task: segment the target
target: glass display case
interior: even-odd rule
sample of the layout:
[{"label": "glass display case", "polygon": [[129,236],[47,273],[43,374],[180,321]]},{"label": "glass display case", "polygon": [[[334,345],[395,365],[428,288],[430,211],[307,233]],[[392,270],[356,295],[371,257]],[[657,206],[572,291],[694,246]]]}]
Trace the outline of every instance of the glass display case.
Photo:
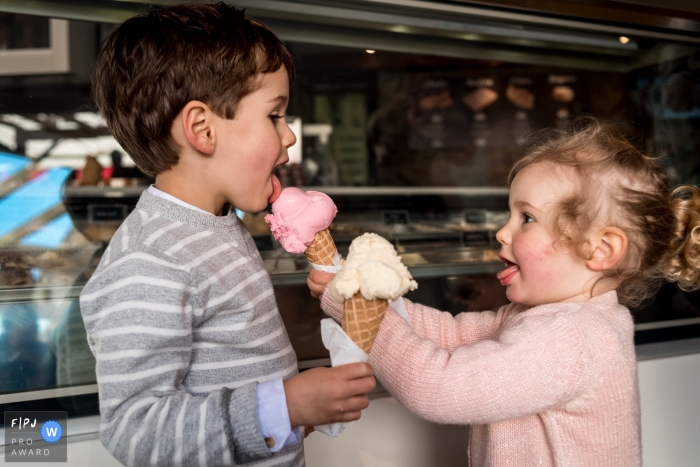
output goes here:
[{"label": "glass display case", "polygon": [[[254,1],[235,2],[269,25],[289,45],[298,70],[288,111],[296,124],[298,156],[277,174],[284,185],[322,191],[333,197],[339,212],[330,230],[342,255],[355,236],[374,231],[393,242],[420,287],[406,297],[452,312],[493,309],[507,302],[494,273],[502,268],[495,233],[507,220],[507,170],[530,133],[549,126],[568,127],[577,115],[587,114],[615,122],[638,146],[661,156],[675,182],[700,183],[700,13],[687,12],[681,26],[608,21],[565,12],[513,10],[505,1],[492,6],[465,2],[359,1]],[[0,290],[0,406],[5,410],[33,408],[68,410],[70,416],[97,414],[97,384],[77,300],[110,239],[150,181],[134,167],[129,157],[110,136],[100,116],[90,110],[89,79],[75,59],[94,60],[97,43],[140,6],[136,2],[101,1],[88,9],[80,2],[33,2],[40,11],[11,2],[7,12],[69,18],[73,70],[68,73],[0,77]],[[303,255],[287,254],[273,238],[260,213],[238,213],[256,241],[275,286],[279,306],[302,369],[330,362],[320,339],[319,320],[324,316],[305,286],[309,265]],[[700,336],[700,296],[668,286],[635,314],[639,344]],[[663,10],[670,22],[676,12]]]}]

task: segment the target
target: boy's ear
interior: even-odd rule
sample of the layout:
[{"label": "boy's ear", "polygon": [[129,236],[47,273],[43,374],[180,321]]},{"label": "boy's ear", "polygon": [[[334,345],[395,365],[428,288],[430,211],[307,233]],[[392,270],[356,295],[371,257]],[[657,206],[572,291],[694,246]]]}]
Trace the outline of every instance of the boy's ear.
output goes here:
[{"label": "boy's ear", "polygon": [[590,257],[585,262],[589,269],[596,271],[602,271],[612,269],[623,259],[628,247],[628,238],[624,231],[617,227],[604,227],[597,230],[589,239],[591,251]]},{"label": "boy's ear", "polygon": [[192,147],[198,151],[208,155],[213,153],[216,145],[216,138],[214,120],[214,113],[209,106],[200,101],[193,100],[187,103],[180,112],[183,133],[185,138]]}]

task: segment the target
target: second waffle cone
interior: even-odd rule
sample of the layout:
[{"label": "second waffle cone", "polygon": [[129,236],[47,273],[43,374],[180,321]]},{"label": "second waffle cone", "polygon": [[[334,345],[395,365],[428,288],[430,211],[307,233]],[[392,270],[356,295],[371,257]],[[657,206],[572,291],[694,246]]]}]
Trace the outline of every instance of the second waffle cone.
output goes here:
[{"label": "second waffle cone", "polygon": [[378,332],[379,327],[383,318],[388,305],[388,300],[382,299],[366,300],[359,291],[349,299],[345,300],[344,305],[344,312],[342,322],[342,327],[346,334],[365,352],[369,353]]},{"label": "second waffle cone", "polygon": [[337,253],[337,249],[332,237],[328,229],[324,229],[323,231],[317,232],[312,243],[307,248],[304,253],[307,258],[311,263],[328,266],[333,266],[333,259]]}]

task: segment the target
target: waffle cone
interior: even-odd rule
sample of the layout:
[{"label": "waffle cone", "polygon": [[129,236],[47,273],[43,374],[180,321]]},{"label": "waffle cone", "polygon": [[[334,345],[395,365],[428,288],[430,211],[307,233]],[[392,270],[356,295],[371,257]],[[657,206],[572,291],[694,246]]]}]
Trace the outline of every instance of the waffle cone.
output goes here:
[{"label": "waffle cone", "polygon": [[359,291],[352,297],[344,301],[344,313],[342,323],[342,328],[349,337],[363,350],[367,353],[369,353],[378,332],[380,324],[383,318],[388,305],[388,301],[383,299],[366,300]]},{"label": "waffle cone", "polygon": [[333,259],[337,253],[337,249],[328,228],[318,232],[317,232],[312,242],[305,251],[305,255],[310,262],[316,264],[328,266],[333,266]]}]

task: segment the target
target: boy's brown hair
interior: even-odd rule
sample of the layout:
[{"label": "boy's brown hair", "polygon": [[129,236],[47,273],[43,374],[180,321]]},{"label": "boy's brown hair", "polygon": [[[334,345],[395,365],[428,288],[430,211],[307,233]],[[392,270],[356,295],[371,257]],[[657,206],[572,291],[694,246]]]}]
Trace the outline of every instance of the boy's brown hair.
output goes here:
[{"label": "boy's brown hair", "polygon": [[693,186],[682,186],[671,192],[669,177],[657,159],[644,154],[634,147],[612,123],[601,122],[591,117],[584,117],[576,120],[572,131],[548,130],[535,134],[520,159],[516,161],[509,175],[509,185],[519,172],[529,165],[537,163],[550,163],[573,170],[575,190],[559,202],[554,231],[557,242],[567,245],[581,258],[588,259],[591,253],[587,248],[587,236],[591,227],[605,225],[620,227],[627,235],[630,245],[622,261],[610,270],[604,271],[605,275],[618,280],[618,299],[625,306],[635,307],[654,294],[664,278],[677,283],[684,291],[696,290],[700,285],[700,192]]},{"label": "boy's brown hair", "polygon": [[94,68],[92,86],[92,97],[115,138],[145,174],[155,176],[177,164],[179,149],[171,136],[171,124],[188,101],[198,100],[208,105],[219,117],[233,119],[238,103],[246,95],[254,91],[260,74],[274,72],[284,66],[292,83],[295,72],[291,55],[281,41],[262,23],[244,16],[244,12],[222,2],[212,3],[183,4],[166,7],[153,7],[144,13],[129,19],[119,26],[105,41]]}]

